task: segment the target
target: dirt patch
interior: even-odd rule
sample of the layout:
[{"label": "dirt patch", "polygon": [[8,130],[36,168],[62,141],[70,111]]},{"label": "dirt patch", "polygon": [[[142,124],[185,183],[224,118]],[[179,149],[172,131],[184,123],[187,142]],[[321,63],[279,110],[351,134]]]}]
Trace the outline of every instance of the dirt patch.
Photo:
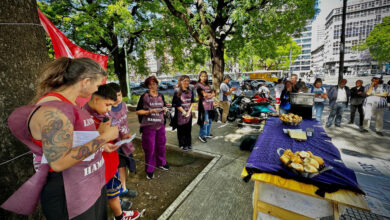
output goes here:
[{"label": "dirt patch", "polygon": [[211,160],[213,158],[206,156],[200,156],[193,153],[188,153],[178,150],[174,150],[171,148],[167,148],[166,157],[167,161],[170,165],[170,171],[165,171],[156,169],[154,173],[155,178],[151,180],[146,179],[144,160],[144,155],[140,141],[133,141],[136,149],[133,154],[137,164],[137,174],[131,173],[127,175],[127,188],[134,189],[140,194],[137,197],[129,200],[133,203],[132,209],[136,209],[140,211],[146,209],[145,215],[143,219],[157,219],[192,181],[207,165]]}]

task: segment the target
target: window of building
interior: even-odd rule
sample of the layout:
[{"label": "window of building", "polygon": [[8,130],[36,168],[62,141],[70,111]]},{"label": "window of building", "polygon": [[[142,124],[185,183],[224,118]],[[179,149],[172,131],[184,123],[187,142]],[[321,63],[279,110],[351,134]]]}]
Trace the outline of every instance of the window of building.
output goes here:
[{"label": "window of building", "polygon": [[362,3],[361,6],[362,9],[366,9],[367,7],[367,3]]}]

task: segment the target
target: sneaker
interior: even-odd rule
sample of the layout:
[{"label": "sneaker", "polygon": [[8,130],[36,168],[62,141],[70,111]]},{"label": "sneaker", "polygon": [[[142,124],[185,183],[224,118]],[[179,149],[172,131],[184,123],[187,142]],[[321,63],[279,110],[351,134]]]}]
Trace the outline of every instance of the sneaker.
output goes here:
[{"label": "sneaker", "polygon": [[132,206],[132,202],[127,200],[123,200],[121,199],[120,201],[121,209],[126,211],[130,210]]},{"label": "sneaker", "polygon": [[384,136],[385,135],[381,132],[377,131],[376,134],[380,136]]},{"label": "sneaker", "polygon": [[330,124],[326,124],[327,129],[328,128],[332,126]]},{"label": "sneaker", "polygon": [[365,133],[370,132],[368,130],[363,128],[364,129],[359,130],[363,133]]},{"label": "sneaker", "polygon": [[159,166],[159,168],[165,171],[168,171],[170,167],[167,163],[163,166]]},{"label": "sneaker", "polygon": [[184,152],[185,151],[188,151],[190,149],[186,146],[182,148]]},{"label": "sneaker", "polygon": [[210,138],[210,139],[214,138],[214,135],[210,134],[211,135],[206,136],[206,138]]},{"label": "sneaker", "polygon": [[341,127],[341,125],[337,124],[334,125],[337,127]]},{"label": "sneaker", "polygon": [[201,142],[206,143],[207,142],[206,138],[198,137]]},{"label": "sneaker", "polygon": [[123,197],[128,197],[133,198],[137,196],[138,195],[137,191],[129,189],[126,189],[125,191],[120,194],[121,199]]},{"label": "sneaker", "polygon": [[146,172],[146,178],[149,179],[153,179],[154,177],[154,173],[152,172],[150,173]]},{"label": "sneaker", "polygon": [[135,211],[123,211],[123,215],[122,220],[134,220],[139,218],[140,217],[140,213],[138,211],[134,210]]},{"label": "sneaker", "polygon": [[192,146],[189,146],[187,147],[189,151],[192,151],[193,147],[192,149]]}]

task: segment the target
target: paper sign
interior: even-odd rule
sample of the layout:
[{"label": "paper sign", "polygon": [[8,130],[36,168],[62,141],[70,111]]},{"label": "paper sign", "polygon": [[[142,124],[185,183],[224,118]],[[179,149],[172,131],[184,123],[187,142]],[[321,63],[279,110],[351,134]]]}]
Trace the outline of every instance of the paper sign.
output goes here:
[{"label": "paper sign", "polygon": [[115,143],[114,145],[119,146],[123,145],[124,144],[129,143],[135,138],[136,134],[135,133],[128,139],[124,139]]}]

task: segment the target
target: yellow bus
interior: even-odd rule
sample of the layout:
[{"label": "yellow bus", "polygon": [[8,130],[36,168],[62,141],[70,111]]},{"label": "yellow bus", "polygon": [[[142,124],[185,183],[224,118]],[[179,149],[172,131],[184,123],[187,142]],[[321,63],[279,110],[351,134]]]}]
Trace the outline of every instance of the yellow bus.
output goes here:
[{"label": "yellow bus", "polygon": [[257,71],[244,72],[240,74],[244,75],[246,78],[250,77],[248,78],[252,80],[257,79],[262,79],[271,82],[277,82],[279,78],[283,77],[283,70],[255,70]]}]

